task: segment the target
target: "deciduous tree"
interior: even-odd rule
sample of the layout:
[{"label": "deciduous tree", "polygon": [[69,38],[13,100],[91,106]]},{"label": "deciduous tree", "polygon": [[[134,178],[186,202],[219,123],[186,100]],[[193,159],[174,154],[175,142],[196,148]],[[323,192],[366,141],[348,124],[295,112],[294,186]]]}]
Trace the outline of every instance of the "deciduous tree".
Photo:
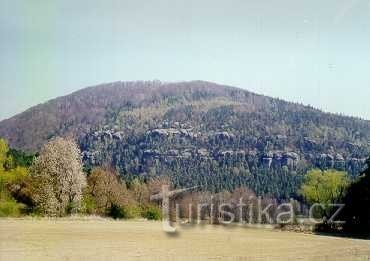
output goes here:
[{"label": "deciduous tree", "polygon": [[117,173],[113,169],[107,168],[94,168],[88,178],[88,189],[90,194],[92,195],[96,202],[97,210],[98,214],[107,214],[107,213],[113,205],[117,206],[121,206],[128,203],[129,197],[125,184],[120,181]]},{"label": "deciduous tree", "polygon": [[82,170],[82,166],[80,152],[75,142],[69,139],[59,138],[55,138],[46,144],[42,149],[38,158],[36,158],[31,168],[31,173],[35,182],[34,200],[39,209],[45,214],[61,216],[69,212],[73,212],[78,210],[82,199],[82,191],[86,184],[86,178]]},{"label": "deciduous tree", "polygon": [[315,209],[315,213],[322,215],[329,216],[333,208],[329,204],[341,203],[340,201],[343,197],[349,184],[349,180],[346,172],[339,171],[335,170],[327,170],[323,171],[319,169],[314,169],[309,171],[306,175],[305,180],[301,188],[301,193],[305,199],[309,204],[323,204],[323,208],[319,208]]}]

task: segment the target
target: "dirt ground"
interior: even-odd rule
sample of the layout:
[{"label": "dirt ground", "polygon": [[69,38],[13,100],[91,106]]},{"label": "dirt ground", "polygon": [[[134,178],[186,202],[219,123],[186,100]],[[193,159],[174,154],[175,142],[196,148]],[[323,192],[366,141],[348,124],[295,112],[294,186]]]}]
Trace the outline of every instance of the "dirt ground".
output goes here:
[{"label": "dirt ground", "polygon": [[178,260],[302,260],[344,260],[370,260],[370,241],[354,239],[330,237],[262,229],[254,229],[242,227],[203,226],[183,227],[174,235],[169,235],[162,231],[161,222],[137,221],[83,220],[53,220],[1,219],[0,224],[0,261],[34,260],[38,261],[49,260]]}]

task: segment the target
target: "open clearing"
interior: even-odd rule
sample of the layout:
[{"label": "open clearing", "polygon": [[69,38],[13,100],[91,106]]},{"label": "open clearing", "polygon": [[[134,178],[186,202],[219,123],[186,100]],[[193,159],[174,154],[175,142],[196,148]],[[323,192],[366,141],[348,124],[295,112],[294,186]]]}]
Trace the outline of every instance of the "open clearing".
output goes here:
[{"label": "open clearing", "polygon": [[285,260],[366,260],[370,260],[370,241],[364,240],[330,237],[271,230],[253,229],[242,227],[231,228],[219,226],[197,226],[180,229],[178,234],[170,236],[162,231],[161,222],[135,221],[81,220],[49,220],[1,219],[0,224],[0,261],[30,260],[140,260]]}]

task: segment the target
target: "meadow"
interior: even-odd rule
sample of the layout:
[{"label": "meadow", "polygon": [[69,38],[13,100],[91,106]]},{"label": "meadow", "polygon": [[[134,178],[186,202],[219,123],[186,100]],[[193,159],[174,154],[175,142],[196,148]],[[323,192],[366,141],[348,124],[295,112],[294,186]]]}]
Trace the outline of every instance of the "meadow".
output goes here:
[{"label": "meadow", "polygon": [[333,237],[282,231],[270,229],[259,229],[233,226],[229,227],[210,225],[188,225],[180,226],[176,234],[167,234],[163,232],[161,222],[155,221],[117,221],[100,218],[74,219],[69,218],[53,219],[39,219],[26,218],[22,219],[0,219],[0,261],[34,260],[38,261],[51,260],[191,260],[341,260],[370,260],[370,241],[365,240]]}]

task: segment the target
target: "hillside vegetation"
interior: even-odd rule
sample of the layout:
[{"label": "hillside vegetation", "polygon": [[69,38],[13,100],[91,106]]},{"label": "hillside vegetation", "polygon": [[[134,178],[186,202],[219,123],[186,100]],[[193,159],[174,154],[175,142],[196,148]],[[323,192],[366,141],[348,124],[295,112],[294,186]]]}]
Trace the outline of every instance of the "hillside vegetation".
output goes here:
[{"label": "hillside vegetation", "polygon": [[197,185],[211,191],[219,191],[246,185],[259,194],[267,194],[280,198],[288,198],[296,192],[302,182],[303,174],[309,169],[315,167],[323,169],[333,168],[349,172],[351,176],[356,176],[363,168],[370,151],[370,122],[361,119],[325,113],[317,109],[259,95],[237,88],[199,81],[175,83],[147,82],[119,82],[91,87],[64,97],[58,98],[32,108],[21,114],[0,123],[0,136],[7,139],[11,147],[35,153],[51,138],[59,136],[70,136],[76,139],[82,151],[84,164],[87,169],[94,166],[114,165],[125,178],[138,177],[144,179],[159,175],[169,175],[174,185],[183,187]]}]

